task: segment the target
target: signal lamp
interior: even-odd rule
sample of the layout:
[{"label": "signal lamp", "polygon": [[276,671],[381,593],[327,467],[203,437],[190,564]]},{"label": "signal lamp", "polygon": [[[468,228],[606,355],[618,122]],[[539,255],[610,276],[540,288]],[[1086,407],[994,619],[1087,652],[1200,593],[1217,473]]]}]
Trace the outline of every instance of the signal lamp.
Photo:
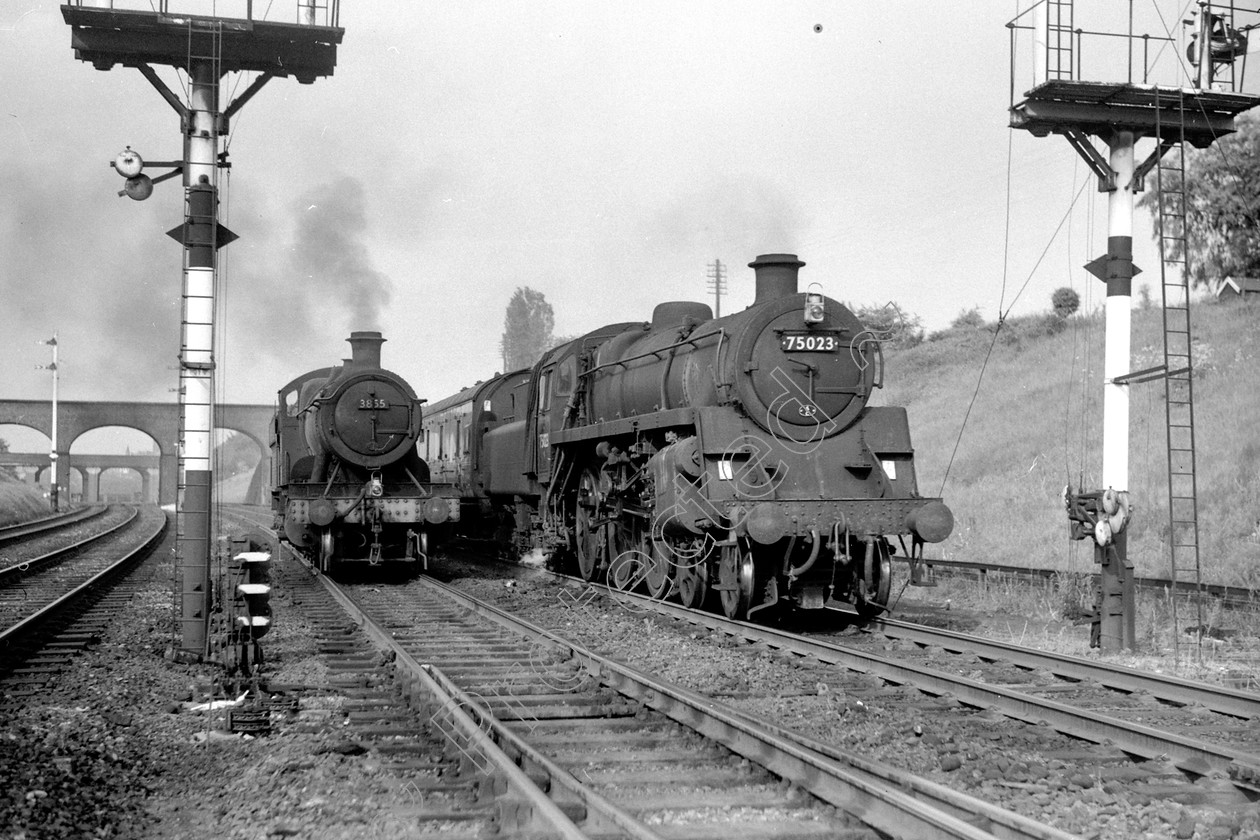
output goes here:
[{"label": "signal lamp", "polygon": [[119,196],[125,195],[134,200],[141,201],[146,199],[153,193],[153,181],[149,176],[141,174],[134,177],[128,178],[125,183],[123,190],[119,192]]},{"label": "signal lamp", "polygon": [[128,146],[124,151],[119,153],[111,164],[122,177],[129,179],[135,178],[142,172],[144,164],[142,157]]}]

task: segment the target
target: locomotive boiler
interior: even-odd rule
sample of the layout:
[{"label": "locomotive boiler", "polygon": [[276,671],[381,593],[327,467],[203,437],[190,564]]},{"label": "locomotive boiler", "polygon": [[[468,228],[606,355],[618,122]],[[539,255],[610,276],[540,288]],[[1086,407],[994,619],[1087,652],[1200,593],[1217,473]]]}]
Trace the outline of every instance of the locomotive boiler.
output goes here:
[{"label": "locomotive boiler", "polygon": [[870,394],[882,385],[883,361],[878,338],[841,304],[817,291],[799,292],[797,275],[804,264],[792,254],[767,254],[753,260],[757,298],[742,312],[716,319],[704,303],[668,302],[657,305],[650,322],[609,325],[551,350],[530,370],[501,375],[436,404],[425,420],[427,440],[461,430],[447,450],[427,449],[436,466],[459,484],[470,524],[514,539],[516,548],[549,551],[556,562],[571,562],[584,579],[606,578],[615,586],[636,586],[659,598],[675,593],[686,606],[699,606],[712,598],[727,616],[744,618],[783,604],[809,609],[842,602],[870,614],[888,605],[894,542],[912,558],[921,558],[924,544],[943,541],[953,529],[953,516],[942,500],[920,496],[905,408],[870,406]]},{"label": "locomotive boiler", "polygon": [[381,346],[385,340],[378,332],[353,332],[349,339],[353,355],[340,366],[311,370],[281,388],[272,427],[273,505],[279,533],[324,572],[357,566],[417,567],[427,565],[431,535],[443,535],[459,517],[460,501],[452,485],[431,482],[428,466],[416,450],[422,423],[421,401],[403,377],[381,367]]}]

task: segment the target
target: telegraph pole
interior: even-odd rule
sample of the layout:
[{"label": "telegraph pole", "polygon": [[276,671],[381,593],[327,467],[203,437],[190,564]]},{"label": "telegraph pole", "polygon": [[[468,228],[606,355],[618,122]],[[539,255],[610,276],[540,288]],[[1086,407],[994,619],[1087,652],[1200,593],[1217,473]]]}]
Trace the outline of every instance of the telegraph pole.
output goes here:
[{"label": "telegraph pole", "polygon": [[725,267],[720,260],[715,258],[714,262],[708,265],[707,286],[713,292],[715,299],[715,317],[721,318],[721,303],[722,295],[726,291],[725,272]]}]

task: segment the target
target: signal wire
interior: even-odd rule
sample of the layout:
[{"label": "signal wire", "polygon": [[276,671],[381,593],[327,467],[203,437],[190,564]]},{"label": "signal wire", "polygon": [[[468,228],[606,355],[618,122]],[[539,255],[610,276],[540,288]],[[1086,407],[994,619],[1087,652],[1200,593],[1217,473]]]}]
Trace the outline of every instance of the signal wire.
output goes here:
[{"label": "signal wire", "polygon": [[[1007,202],[1004,267],[998,321],[981,367],[973,393],[963,420],[941,484],[941,491],[937,494],[942,496],[969,418],[979,394],[980,388],[999,335],[1011,310],[1027,288],[1046,255],[1071,215],[1076,204],[1079,200],[1089,182],[1088,177],[1084,180],[1052,235],[1018,291],[1004,310],[1001,308],[1005,298],[1007,266],[1009,262],[1011,179],[1011,161],[1013,140],[1008,140],[1007,181]],[[1009,137],[1013,137],[1014,129],[1009,129]]]}]

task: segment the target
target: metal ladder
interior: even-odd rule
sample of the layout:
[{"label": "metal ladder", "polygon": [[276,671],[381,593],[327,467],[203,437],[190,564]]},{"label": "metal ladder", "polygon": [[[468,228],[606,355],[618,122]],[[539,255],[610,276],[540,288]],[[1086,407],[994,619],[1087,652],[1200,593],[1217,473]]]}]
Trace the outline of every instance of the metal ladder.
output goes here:
[{"label": "metal ladder", "polygon": [[1070,80],[1074,78],[1074,53],[1073,48],[1074,26],[1074,0],[1044,0],[1046,7],[1047,26],[1046,55],[1047,80]]},{"label": "metal ladder", "polygon": [[[223,603],[226,579],[222,557],[212,549],[206,567],[203,622],[207,632],[203,653],[210,653],[215,634],[211,629],[216,619],[221,622],[225,614],[217,607]],[[184,104],[189,125],[185,126],[185,131],[190,130],[193,106],[192,97],[191,68],[194,60],[211,62],[214,84],[220,85],[222,61],[222,21],[216,20],[209,32],[209,54],[196,54],[194,45],[200,32],[195,30],[191,21],[188,25],[187,68],[190,74],[187,99]],[[188,499],[183,439],[187,412],[190,407],[185,392],[184,374],[181,368],[178,420],[181,436],[177,450],[177,491],[181,499]],[[190,535],[189,522],[198,523],[217,515],[212,487],[206,495],[211,510],[181,510],[176,519],[176,542],[178,547]],[[189,192],[185,189],[184,211],[181,244],[186,245],[191,220],[211,227],[211,236],[215,236],[216,214],[208,218],[195,215],[189,201]],[[176,559],[176,596],[178,600],[185,568],[198,566],[200,559],[185,557],[181,552]],[[216,119],[211,121],[211,134],[216,152],[219,148],[219,125]],[[187,329],[189,322],[187,297],[182,300],[181,329]],[[202,406],[209,414],[211,431],[214,424],[216,395],[211,394],[211,406]],[[184,246],[181,257],[181,272],[186,275],[189,268],[188,249]],[[217,191],[218,171],[216,166],[212,183]],[[212,249],[212,259],[218,261],[217,249]],[[212,465],[216,457],[212,446]],[[199,523],[192,528],[201,529]]]},{"label": "metal ladder", "polygon": [[[1193,395],[1193,373],[1190,320],[1189,258],[1187,222],[1185,119],[1185,93],[1178,90],[1175,105],[1176,124],[1160,125],[1163,110],[1156,101],[1156,135],[1175,144],[1159,160],[1157,175],[1163,314],[1165,390],[1170,528],[1169,537],[1174,660],[1179,666],[1182,646],[1195,646],[1197,660],[1201,661],[1204,608],[1200,560]],[[1189,589],[1194,624],[1192,631],[1178,611],[1178,593]],[[1185,632],[1192,632],[1193,642],[1186,641]]]}]

